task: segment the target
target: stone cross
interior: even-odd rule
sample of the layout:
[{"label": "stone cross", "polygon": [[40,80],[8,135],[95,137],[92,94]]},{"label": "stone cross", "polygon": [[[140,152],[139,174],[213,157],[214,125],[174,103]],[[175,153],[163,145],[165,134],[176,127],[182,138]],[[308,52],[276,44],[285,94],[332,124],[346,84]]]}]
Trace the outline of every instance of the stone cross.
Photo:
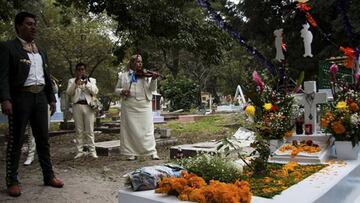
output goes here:
[{"label": "stone cross", "polygon": [[316,82],[314,81],[305,81],[304,84],[304,93],[300,94],[297,95],[298,101],[300,104],[304,106],[305,114],[304,112],[304,117],[305,121],[304,124],[312,124],[313,134],[316,134],[317,124],[317,104],[324,103],[328,102],[327,101],[327,94],[325,93],[321,93],[317,92],[316,87]]}]

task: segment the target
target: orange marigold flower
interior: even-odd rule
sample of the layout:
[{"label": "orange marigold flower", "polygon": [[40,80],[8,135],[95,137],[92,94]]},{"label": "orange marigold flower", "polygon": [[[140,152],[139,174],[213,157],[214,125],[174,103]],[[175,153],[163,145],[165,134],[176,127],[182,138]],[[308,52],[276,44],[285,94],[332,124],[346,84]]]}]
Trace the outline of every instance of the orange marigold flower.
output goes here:
[{"label": "orange marigold flower", "polygon": [[344,126],[341,121],[335,121],[337,122],[333,122],[331,126],[332,130],[336,133],[334,134],[342,134],[346,132],[346,130]]},{"label": "orange marigold flower", "polygon": [[264,183],[268,183],[272,182],[273,179],[269,177],[264,177],[263,179]]},{"label": "orange marigold flower", "polygon": [[320,124],[321,128],[328,128],[329,122],[327,119],[323,118],[320,119]]},{"label": "orange marigold flower", "polygon": [[169,178],[165,178],[160,182],[159,186],[156,190],[156,192],[163,193],[167,193],[171,192],[175,190],[179,194],[177,199],[189,201],[194,201],[202,203],[212,202],[241,203],[250,203],[252,195],[250,191],[249,183],[245,181],[237,181],[233,184],[228,184],[217,181],[211,180],[209,185],[206,184],[201,177],[199,177],[194,174],[190,174],[184,171],[181,178],[177,178],[173,177]]},{"label": "orange marigold flower", "polygon": [[350,110],[354,112],[355,112],[359,110],[359,107],[357,103],[353,102],[349,104]]}]

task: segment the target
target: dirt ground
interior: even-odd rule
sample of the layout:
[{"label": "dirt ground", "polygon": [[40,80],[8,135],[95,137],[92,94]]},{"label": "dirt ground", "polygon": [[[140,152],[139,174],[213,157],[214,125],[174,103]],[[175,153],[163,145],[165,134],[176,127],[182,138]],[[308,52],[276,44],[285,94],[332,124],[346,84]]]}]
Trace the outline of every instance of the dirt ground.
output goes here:
[{"label": "dirt ground", "polygon": [[[124,185],[125,179],[123,175],[133,170],[143,166],[150,166],[169,162],[169,148],[172,146],[164,146],[158,147],[158,152],[161,160],[154,161],[149,158],[144,160],[130,161],[126,161],[124,156],[101,156],[97,159],[85,158],[74,160],[76,149],[73,142],[74,134],[67,134],[50,138],[52,161],[56,176],[62,179],[66,185],[60,189],[43,186],[41,170],[36,156],[32,165],[28,166],[21,165],[25,160],[25,154],[22,155],[19,167],[19,173],[18,178],[21,183],[22,193],[20,197],[14,198],[7,195],[5,183],[5,152],[6,146],[0,145],[0,202],[117,202],[118,189],[126,187]],[[229,129],[225,128],[223,132],[217,134],[199,134],[190,137],[194,137],[194,142],[211,140],[220,138]],[[118,135],[112,134],[96,134],[96,142],[102,141],[118,139]],[[181,145],[183,141],[189,143],[189,139],[184,139],[185,135],[179,135],[180,142],[176,143]]]},{"label": "dirt ground", "polygon": [[[167,147],[158,149],[162,160],[156,161],[149,159],[137,161],[126,161],[124,156],[111,156],[107,157],[101,156],[97,159],[93,159],[88,157],[74,160],[76,149],[73,142],[74,134],[68,134],[50,138],[52,161],[56,175],[63,180],[65,184],[64,188],[59,189],[43,186],[41,170],[40,166],[36,158],[32,165],[28,166],[21,165],[25,160],[26,156],[24,153],[21,158],[18,177],[21,183],[22,195],[16,198],[10,197],[6,194],[5,179],[5,146],[0,147],[1,152],[0,157],[0,179],[3,184],[0,191],[0,201],[13,202],[117,202],[117,191],[124,186],[124,180],[123,175],[137,168],[143,166],[160,164],[167,161],[169,152]],[[103,135],[109,139],[110,135]],[[100,133],[98,137],[103,136]]]}]

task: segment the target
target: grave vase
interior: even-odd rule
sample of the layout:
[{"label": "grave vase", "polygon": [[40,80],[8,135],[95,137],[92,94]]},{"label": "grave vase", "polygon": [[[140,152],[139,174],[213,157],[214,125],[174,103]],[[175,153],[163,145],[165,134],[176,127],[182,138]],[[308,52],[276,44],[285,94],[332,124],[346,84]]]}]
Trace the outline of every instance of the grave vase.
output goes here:
[{"label": "grave vase", "polygon": [[358,158],[358,154],[360,146],[358,142],[353,148],[351,141],[335,141],[335,147],[337,158],[337,159],[346,160],[357,160]]},{"label": "grave vase", "polygon": [[273,153],[284,144],[284,139],[271,139],[269,140],[268,141],[268,142],[271,154]]}]

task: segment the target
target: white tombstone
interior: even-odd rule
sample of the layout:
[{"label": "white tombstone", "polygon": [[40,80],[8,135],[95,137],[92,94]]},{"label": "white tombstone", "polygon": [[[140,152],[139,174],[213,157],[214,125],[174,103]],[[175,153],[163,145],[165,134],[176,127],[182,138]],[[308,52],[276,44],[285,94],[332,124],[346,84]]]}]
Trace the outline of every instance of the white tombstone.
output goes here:
[{"label": "white tombstone", "polygon": [[235,93],[234,99],[237,99],[239,104],[239,105],[244,104],[246,104],[246,102],[242,89],[240,85],[238,85]]},{"label": "white tombstone", "polygon": [[304,48],[305,52],[303,56],[305,57],[310,56],[308,57],[313,57],[311,48],[311,44],[313,39],[313,35],[312,35],[311,31],[309,31],[310,26],[307,22],[306,24],[303,24],[303,28],[300,32],[303,39],[304,44]]},{"label": "white tombstone", "polygon": [[275,41],[276,55],[275,59],[281,62],[281,61],[285,59],[285,57],[283,53],[282,46],[283,42],[282,33],[283,33],[283,29],[281,28],[282,29],[278,29],[274,31]]},{"label": "white tombstone", "polygon": [[312,126],[314,136],[316,134],[317,122],[317,104],[324,103],[328,102],[327,101],[327,94],[323,92],[321,93],[316,91],[316,82],[314,81],[305,81],[304,84],[304,93],[300,94],[297,95],[298,102],[303,105],[305,110],[304,114],[305,124],[311,124]]}]

